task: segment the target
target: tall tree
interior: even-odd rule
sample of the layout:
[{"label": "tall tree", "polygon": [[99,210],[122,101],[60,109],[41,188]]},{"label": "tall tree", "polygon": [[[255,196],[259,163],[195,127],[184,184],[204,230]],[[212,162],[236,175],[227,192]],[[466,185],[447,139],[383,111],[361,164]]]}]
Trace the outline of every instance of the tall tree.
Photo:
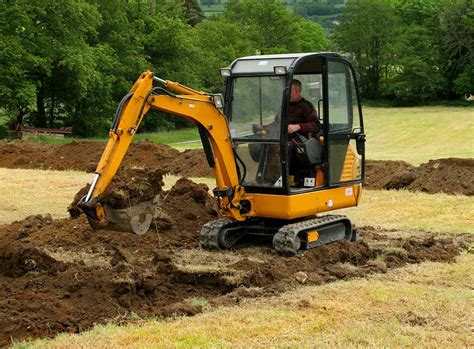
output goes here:
[{"label": "tall tree", "polygon": [[214,92],[221,92],[223,80],[219,73],[219,69],[227,66],[235,59],[242,56],[255,54],[255,45],[241,28],[240,24],[227,21],[223,16],[217,16],[209,20],[204,21],[196,26],[197,42],[199,49],[199,53],[195,58],[195,62],[194,67],[199,71],[199,75],[203,89]]},{"label": "tall tree", "polygon": [[399,103],[411,103],[434,99],[446,88],[445,80],[442,70],[442,61],[440,55],[441,34],[440,27],[440,19],[441,1],[435,0],[399,0],[396,7],[397,14],[400,19],[400,26],[396,31],[397,42],[394,46],[396,58],[393,62],[393,72],[386,80],[386,92],[388,96],[396,97]]},{"label": "tall tree", "polygon": [[[5,84],[2,90],[2,101],[15,100],[14,104],[5,102],[12,113],[16,113],[17,121],[22,121],[26,117],[33,125],[54,127],[57,121],[66,116],[65,106],[70,100],[84,97],[89,83],[95,79],[93,69],[94,53],[87,43],[89,39],[97,34],[97,29],[101,19],[94,5],[81,1],[65,0],[60,3],[52,0],[42,0],[33,2],[23,1],[2,4],[3,46],[10,47],[2,57],[2,65],[5,74],[2,79]],[[31,100],[34,94],[35,101]]]},{"label": "tall tree", "polygon": [[188,24],[192,26],[194,26],[203,21],[205,18],[204,14],[197,0],[184,0],[184,7],[185,9],[184,16]]},{"label": "tall tree", "polygon": [[344,12],[341,16],[340,24],[335,28],[334,35],[334,39],[339,46],[341,50],[350,53],[354,55],[354,64],[358,73],[362,92],[366,97],[373,98],[377,98],[381,96],[381,81],[384,75],[388,73],[388,69],[392,64],[394,57],[394,45],[398,38],[395,34],[399,25],[399,21],[395,11],[395,7],[392,1],[386,0],[360,0],[356,1],[349,1]]},{"label": "tall tree", "polygon": [[455,98],[458,96],[466,96],[470,94],[474,94],[474,7],[471,0],[454,0],[456,1],[447,2],[442,11],[442,53],[445,64],[443,72],[447,76],[448,82],[448,91],[452,91],[448,97]]},{"label": "tall tree", "polygon": [[[259,1],[243,0],[229,0],[226,6],[226,10],[224,16],[226,20],[239,25],[241,29],[254,44],[256,51],[263,54],[278,53],[297,52],[303,50],[317,50],[321,49],[327,45],[322,28],[319,24],[309,22],[288,12],[281,1],[273,0],[263,0]],[[307,38],[312,35],[311,39]]]}]

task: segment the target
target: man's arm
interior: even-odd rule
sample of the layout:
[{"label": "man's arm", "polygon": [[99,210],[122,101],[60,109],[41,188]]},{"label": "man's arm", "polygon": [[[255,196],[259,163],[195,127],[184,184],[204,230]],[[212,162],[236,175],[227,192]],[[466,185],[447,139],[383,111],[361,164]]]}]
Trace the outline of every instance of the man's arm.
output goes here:
[{"label": "man's arm", "polygon": [[299,131],[303,133],[317,133],[321,128],[319,120],[317,114],[313,105],[309,102],[305,100],[301,105],[302,113],[301,118],[302,122],[296,124],[292,124],[288,125],[288,131],[290,134],[294,132],[298,132]]}]

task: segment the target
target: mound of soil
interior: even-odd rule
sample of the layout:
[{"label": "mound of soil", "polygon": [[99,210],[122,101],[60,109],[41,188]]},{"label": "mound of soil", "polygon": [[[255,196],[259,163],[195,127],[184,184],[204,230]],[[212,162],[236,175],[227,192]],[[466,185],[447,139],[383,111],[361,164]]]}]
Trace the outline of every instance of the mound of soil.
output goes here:
[{"label": "mound of soil", "polygon": [[365,181],[364,186],[368,189],[385,189],[385,186],[395,177],[401,176],[405,174],[409,173],[416,167],[404,161],[393,161],[371,160],[366,160],[365,173]]},{"label": "mound of soil", "polygon": [[431,160],[427,163],[420,165],[415,171],[415,178],[406,188],[412,191],[420,191],[430,193],[441,192],[449,194],[461,194],[470,196],[474,195],[474,159],[447,158],[443,159]]},{"label": "mound of soil", "polygon": [[182,178],[168,191],[161,191],[161,176],[159,172],[150,175],[147,171],[134,171],[132,183],[126,181],[132,173],[125,171],[111,187],[150,190],[148,181],[157,184],[152,194],[158,194],[162,203],[163,215],[157,218],[150,231],[141,236],[130,233],[92,230],[83,214],[80,218],[54,220],[48,215],[31,216],[0,229],[0,342],[0,346],[8,345],[12,339],[52,336],[60,332],[78,332],[89,328],[95,324],[111,321],[122,323],[133,320],[130,314],[137,314],[141,317],[170,316],[177,314],[194,315],[204,310],[193,299],[205,299],[211,306],[217,304],[235,304],[248,297],[262,297],[280,292],[298,284],[318,285],[326,282],[384,272],[390,268],[423,261],[435,261],[452,262],[461,250],[459,241],[439,239],[429,235],[407,240],[386,238],[390,248],[380,243],[391,233],[376,228],[366,227],[359,230],[360,242],[341,241],[314,249],[294,257],[279,256],[268,245],[250,249],[242,248],[236,251],[203,251],[198,244],[199,229],[204,223],[216,218],[215,200],[209,196],[207,186]]},{"label": "mound of soil", "polygon": [[[388,161],[370,160],[366,161],[366,169],[365,188],[370,189],[406,189],[412,191],[421,191],[429,193],[440,193],[470,195],[474,195],[474,159],[447,158],[434,160],[416,167],[404,161]],[[74,142],[63,145],[47,144],[30,141],[14,141],[8,142],[0,140],[0,167],[17,168],[64,170],[69,169],[83,171],[94,172],[105,146],[104,142]],[[159,169],[163,174],[168,173],[189,177],[214,177],[213,169],[208,166],[203,150],[199,149],[188,150],[180,152],[166,145],[160,145],[148,141],[132,143],[122,164],[122,168],[138,168]]]},{"label": "mound of soil", "polygon": [[[94,172],[106,145],[106,142],[80,142],[74,141],[65,145],[49,144],[24,140],[5,141],[0,139],[0,167],[11,168],[62,170],[72,170]],[[198,177],[213,177],[213,171],[208,165],[202,150],[188,150],[181,152],[169,146],[145,141],[132,143],[122,163],[122,168],[140,168],[159,169],[164,173]]]},{"label": "mound of soil", "polygon": [[367,161],[366,166],[366,175],[365,188],[370,189],[404,189],[412,191],[420,191],[428,193],[435,193],[458,194],[470,196],[474,195],[474,159],[447,158],[443,159],[431,160],[427,163],[421,164],[418,168],[402,161]]},{"label": "mound of soil", "polygon": [[[99,199],[99,201],[116,209],[121,209],[138,204],[145,201],[152,201],[155,197],[161,193],[163,184],[163,173],[159,170],[132,169],[128,168],[125,168],[118,171],[111,183],[107,188],[104,193]],[[83,187],[80,192],[84,191]],[[88,188],[89,186],[84,187]]]}]

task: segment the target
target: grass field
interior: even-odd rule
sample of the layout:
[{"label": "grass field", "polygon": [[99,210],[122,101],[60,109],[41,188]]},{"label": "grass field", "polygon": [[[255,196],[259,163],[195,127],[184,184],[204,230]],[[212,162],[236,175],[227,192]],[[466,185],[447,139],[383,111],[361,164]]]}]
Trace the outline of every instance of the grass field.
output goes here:
[{"label": "grass field", "polygon": [[[368,159],[379,160],[404,160],[416,166],[433,158],[457,157],[470,158],[474,157],[474,107],[439,107],[382,108],[368,107],[363,108],[365,129],[367,136],[367,142],[366,155]],[[134,140],[149,140],[162,144],[169,144],[180,150],[201,147],[198,133],[196,128],[175,131],[138,134]],[[71,142],[74,138],[60,139],[42,136],[38,140],[47,142],[62,143]],[[77,140],[106,141],[106,138],[75,139]]]},{"label": "grass field", "polygon": [[[446,348],[474,347],[473,325],[474,321],[474,247],[469,252],[465,252],[452,264],[427,262],[398,269],[366,278],[335,282],[321,286],[303,286],[274,297],[250,299],[235,307],[208,307],[204,313],[191,317],[179,317],[171,319],[140,319],[132,314],[135,324],[125,326],[105,325],[79,335],[62,334],[53,340],[40,340],[28,343],[17,343],[17,347],[61,348],[78,347],[84,348],[107,347],[239,347],[331,347],[423,347]],[[415,164],[442,157],[474,157],[474,108],[425,107],[421,108],[365,108],[368,158],[402,160]],[[424,230],[439,233],[445,236],[464,234],[474,235],[474,197],[388,191],[364,191],[361,207],[342,210],[358,225],[372,225],[393,230],[393,236],[406,236]],[[2,193],[0,197],[0,215],[4,224],[29,214],[50,212],[55,217],[66,217],[65,208],[75,192],[90,179],[90,175],[76,172],[50,172],[0,169]],[[169,176],[167,188],[177,179]],[[207,182],[214,186],[211,179],[198,179]]]},{"label": "grass field", "polygon": [[68,216],[67,207],[71,202],[76,192],[86,184],[92,180],[92,174],[70,171],[47,171],[15,169],[8,169],[0,168],[0,181],[1,185],[0,198],[0,226],[23,218],[30,215],[50,213],[53,218],[62,218]]},{"label": "grass field", "polygon": [[412,108],[364,108],[364,120],[367,136],[366,155],[368,159],[387,160],[404,160],[416,166],[431,159],[451,157],[474,158],[474,108],[470,107],[414,107]]}]

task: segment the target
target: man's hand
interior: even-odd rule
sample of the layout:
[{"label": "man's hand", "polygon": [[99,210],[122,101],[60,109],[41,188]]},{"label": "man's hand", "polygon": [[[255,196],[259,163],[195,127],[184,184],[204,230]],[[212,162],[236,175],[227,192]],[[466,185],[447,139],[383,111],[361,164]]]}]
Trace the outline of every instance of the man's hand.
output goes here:
[{"label": "man's hand", "polygon": [[299,124],[289,124],[288,127],[288,134],[291,134],[300,130],[301,128]]},{"label": "man's hand", "polygon": [[264,136],[268,133],[266,129],[265,129],[263,125],[252,124],[252,130],[254,134],[260,136]]}]

